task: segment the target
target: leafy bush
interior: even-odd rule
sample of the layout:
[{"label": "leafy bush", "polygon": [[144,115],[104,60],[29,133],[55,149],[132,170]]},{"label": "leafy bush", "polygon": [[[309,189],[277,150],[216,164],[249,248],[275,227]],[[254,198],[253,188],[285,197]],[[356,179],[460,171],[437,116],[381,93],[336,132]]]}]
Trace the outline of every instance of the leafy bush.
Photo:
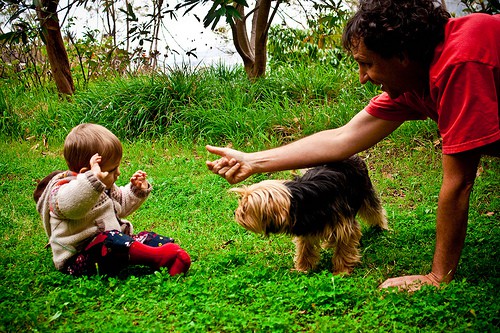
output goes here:
[{"label": "leafy bush", "polygon": [[349,61],[345,56],[342,48],[341,39],[343,27],[350,14],[341,1],[334,1],[315,1],[313,7],[315,9],[312,15],[307,21],[308,29],[303,29],[291,28],[278,25],[272,26],[269,32],[268,47],[269,62],[271,67],[276,67],[284,64],[287,65],[319,64],[323,66],[334,67],[339,66],[342,61]]},{"label": "leafy bush", "polygon": [[463,4],[465,8],[464,11],[467,13],[479,13],[496,14],[500,13],[500,2],[497,0],[491,0],[487,1],[479,0],[461,0],[461,4]]}]

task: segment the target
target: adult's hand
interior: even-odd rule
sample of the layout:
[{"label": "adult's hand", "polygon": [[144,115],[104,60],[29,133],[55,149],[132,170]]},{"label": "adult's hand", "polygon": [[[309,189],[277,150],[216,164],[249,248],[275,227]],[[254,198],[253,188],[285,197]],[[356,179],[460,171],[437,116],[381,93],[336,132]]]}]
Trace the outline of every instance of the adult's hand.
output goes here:
[{"label": "adult's hand", "polygon": [[427,285],[432,285],[439,288],[439,281],[437,277],[432,273],[430,273],[426,275],[417,275],[405,276],[393,278],[388,279],[379,285],[379,289],[384,289],[393,287],[398,288],[399,291],[406,291],[411,292],[419,290],[422,286]]},{"label": "adult's hand", "polygon": [[208,169],[226,179],[230,184],[234,184],[243,181],[254,173],[251,166],[245,159],[246,154],[242,152],[229,148],[224,148],[207,145],[206,148],[209,152],[220,156],[222,158],[212,161],[207,161],[206,164]]}]

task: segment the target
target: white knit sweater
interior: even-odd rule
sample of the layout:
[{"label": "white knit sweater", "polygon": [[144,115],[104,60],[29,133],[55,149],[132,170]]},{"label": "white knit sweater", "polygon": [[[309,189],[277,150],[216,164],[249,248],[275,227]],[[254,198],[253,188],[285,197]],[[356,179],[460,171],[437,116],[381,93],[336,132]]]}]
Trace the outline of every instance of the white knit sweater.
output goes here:
[{"label": "white knit sweater", "polygon": [[59,270],[63,269],[67,260],[71,257],[83,250],[84,246],[100,232],[111,230],[120,230],[127,234],[132,234],[133,230],[132,225],[127,221],[122,219],[138,209],[145,200],[151,191],[151,185],[146,191],[131,184],[121,187],[114,185],[108,193],[105,192],[105,185],[90,171],[79,174],[68,171],[58,174],[51,179],[37,203],[37,210],[40,214],[52,250],[54,265]]}]

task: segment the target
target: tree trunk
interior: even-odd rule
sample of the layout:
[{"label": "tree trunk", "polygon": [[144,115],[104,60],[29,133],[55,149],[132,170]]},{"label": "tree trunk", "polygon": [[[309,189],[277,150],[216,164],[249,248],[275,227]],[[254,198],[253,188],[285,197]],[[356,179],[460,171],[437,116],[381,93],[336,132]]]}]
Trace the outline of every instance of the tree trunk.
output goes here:
[{"label": "tree trunk", "polygon": [[237,9],[242,19],[230,22],[231,30],[233,37],[233,43],[237,52],[243,60],[244,68],[246,72],[248,77],[251,78],[253,70],[255,56],[254,53],[255,51],[253,46],[250,42],[248,38],[246,26],[246,22],[244,10],[244,7],[238,4]]},{"label": "tree trunk", "polygon": [[445,10],[447,10],[447,5],[445,0],[442,0],[441,3],[442,8]]},{"label": "tree trunk", "polygon": [[62,37],[61,31],[57,14],[58,0],[41,0],[36,7],[37,15],[42,29],[43,39],[45,43],[53,78],[54,78],[57,88],[60,94],[72,95],[74,92],[74,84],[71,74],[69,60]]},{"label": "tree trunk", "polygon": [[271,0],[258,0],[256,6],[256,15],[253,20],[254,24],[252,24],[252,34],[255,38],[254,44],[255,46],[255,58],[252,76],[254,78],[256,78],[264,76],[266,71],[267,55],[267,45],[268,33],[270,21],[268,25],[268,20],[271,7]]},{"label": "tree trunk", "polygon": [[237,5],[236,7],[242,19],[230,22],[234,45],[238,53],[243,61],[245,70],[249,79],[254,80],[265,75],[267,59],[267,48],[268,32],[272,21],[281,1],[278,0],[271,16],[269,16],[271,9],[271,0],[257,0],[253,10],[252,27],[250,38],[248,36],[246,25],[246,18],[243,5]]}]

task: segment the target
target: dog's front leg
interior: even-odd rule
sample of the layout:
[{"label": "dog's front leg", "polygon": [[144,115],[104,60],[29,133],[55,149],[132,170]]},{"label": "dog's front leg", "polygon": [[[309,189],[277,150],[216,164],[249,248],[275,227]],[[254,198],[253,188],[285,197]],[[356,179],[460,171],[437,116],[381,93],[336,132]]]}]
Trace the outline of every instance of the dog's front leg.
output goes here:
[{"label": "dog's front leg", "polygon": [[336,274],[345,273],[350,274],[356,264],[360,262],[361,257],[359,253],[359,241],[361,237],[361,229],[359,223],[353,218],[352,220],[341,223],[336,229],[336,238],[337,242],[335,254],[332,259],[333,269],[333,273]]},{"label": "dog's front leg", "polygon": [[306,272],[315,269],[320,259],[320,248],[318,239],[315,237],[298,236],[293,239],[296,247],[296,251],[294,261],[295,265],[295,269],[299,271]]}]

